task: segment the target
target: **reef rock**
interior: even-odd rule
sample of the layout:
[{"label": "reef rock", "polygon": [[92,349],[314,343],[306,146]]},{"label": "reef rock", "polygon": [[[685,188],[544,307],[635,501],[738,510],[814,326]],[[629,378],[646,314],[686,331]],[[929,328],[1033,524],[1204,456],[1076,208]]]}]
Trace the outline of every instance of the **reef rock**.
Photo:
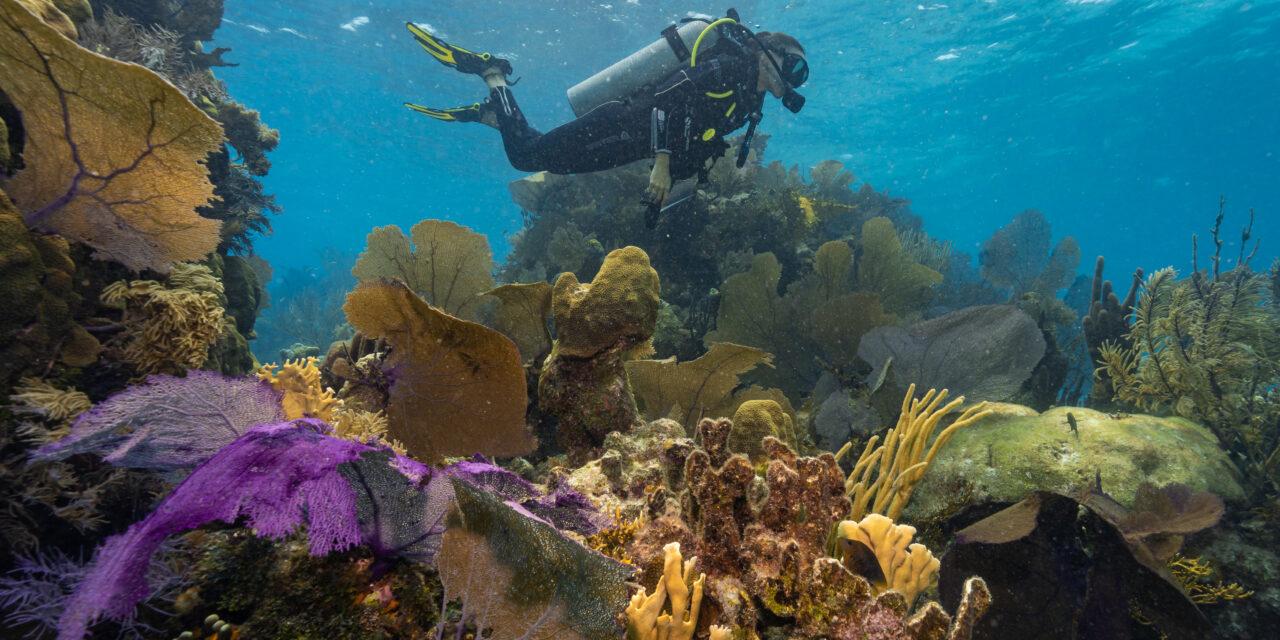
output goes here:
[{"label": "reef rock", "polygon": [[[1143,415],[1108,414],[1084,408],[1060,407],[1041,413],[1020,405],[988,403],[994,413],[956,432],[948,446],[942,449],[916,490],[903,519],[921,522],[952,505],[955,493],[967,485],[972,489],[971,502],[1017,502],[1038,489],[1066,495],[1080,495],[1091,487],[1098,473],[1108,494],[1121,504],[1131,508],[1139,485],[1146,482],[1162,485],[1175,482],[1184,484],[1196,491],[1210,491],[1231,502],[1245,498],[1236,470],[1209,430],[1186,419]],[[1067,415],[1073,415],[1076,427],[1074,432]]]}]

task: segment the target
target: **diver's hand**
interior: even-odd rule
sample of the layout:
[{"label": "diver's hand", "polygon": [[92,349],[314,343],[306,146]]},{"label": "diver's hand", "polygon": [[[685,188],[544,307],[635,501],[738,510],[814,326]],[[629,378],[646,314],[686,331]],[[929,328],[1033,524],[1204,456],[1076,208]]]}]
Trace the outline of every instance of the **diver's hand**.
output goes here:
[{"label": "diver's hand", "polygon": [[670,153],[657,153],[654,158],[653,168],[651,172],[650,181],[646,194],[648,201],[659,208],[665,204],[671,189],[672,183],[669,165]]}]

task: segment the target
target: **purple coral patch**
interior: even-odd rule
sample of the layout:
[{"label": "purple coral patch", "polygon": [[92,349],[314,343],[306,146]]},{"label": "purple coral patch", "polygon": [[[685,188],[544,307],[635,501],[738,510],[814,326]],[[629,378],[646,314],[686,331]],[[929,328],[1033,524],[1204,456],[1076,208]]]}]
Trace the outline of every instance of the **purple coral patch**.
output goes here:
[{"label": "purple coral patch", "polygon": [[144,577],[149,560],[167,536],[214,521],[234,522],[241,516],[263,535],[282,536],[307,522],[312,555],[323,555],[361,542],[354,492],[337,470],[340,464],[357,459],[367,446],[323,435],[328,426],[317,420],[305,419],[253,428],[197,468],[161,504],[156,511],[123,534],[109,538],[97,554],[86,577],[72,597],[59,623],[59,639],[74,640],[84,637],[90,625],[104,615],[117,619],[126,618],[149,591]]}]

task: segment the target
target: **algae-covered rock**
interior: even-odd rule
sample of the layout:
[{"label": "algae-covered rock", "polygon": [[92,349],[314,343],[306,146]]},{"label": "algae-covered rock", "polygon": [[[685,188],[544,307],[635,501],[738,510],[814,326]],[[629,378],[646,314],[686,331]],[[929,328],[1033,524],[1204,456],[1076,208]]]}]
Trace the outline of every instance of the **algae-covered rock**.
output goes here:
[{"label": "algae-covered rock", "polygon": [[[1066,495],[1077,495],[1087,490],[1100,472],[1103,489],[1122,505],[1131,506],[1139,484],[1146,482],[1162,485],[1174,482],[1185,484],[1195,491],[1211,491],[1229,502],[1244,499],[1236,470],[1209,430],[1188,420],[1141,415],[1107,414],[1085,408],[1057,407],[1040,414],[1027,407],[1011,404],[987,403],[994,413],[956,432],[919,483],[904,518],[923,522],[952,502],[955,491],[966,484],[972,487],[972,502],[1017,502],[1034,490],[1047,490]],[[1072,414],[1077,428],[1073,431],[1067,415]]]}]

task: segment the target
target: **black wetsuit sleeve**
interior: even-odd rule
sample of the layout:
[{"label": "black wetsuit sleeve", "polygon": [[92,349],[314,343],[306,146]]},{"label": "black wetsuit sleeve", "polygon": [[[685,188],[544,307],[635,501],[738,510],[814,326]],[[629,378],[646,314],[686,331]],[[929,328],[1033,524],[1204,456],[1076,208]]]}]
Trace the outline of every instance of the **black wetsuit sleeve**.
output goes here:
[{"label": "black wetsuit sleeve", "polygon": [[665,152],[678,155],[691,149],[703,131],[695,130],[701,118],[700,110],[705,110],[713,95],[720,95],[740,84],[745,71],[741,62],[726,56],[718,56],[692,67],[681,70],[671,76],[655,91],[653,108],[651,116],[652,148],[653,153]]}]

